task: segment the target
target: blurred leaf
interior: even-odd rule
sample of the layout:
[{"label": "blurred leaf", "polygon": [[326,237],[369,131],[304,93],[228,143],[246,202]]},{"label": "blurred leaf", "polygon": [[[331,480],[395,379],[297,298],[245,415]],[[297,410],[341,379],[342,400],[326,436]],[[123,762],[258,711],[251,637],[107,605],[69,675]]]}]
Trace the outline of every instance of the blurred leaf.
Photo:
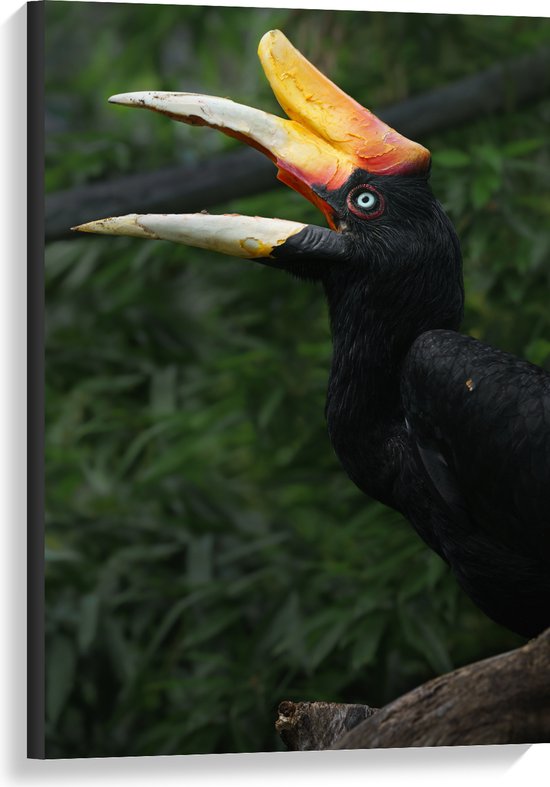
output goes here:
[{"label": "blurred leaf", "polygon": [[93,593],[87,595],[82,598],[80,606],[80,622],[78,634],[78,644],[80,652],[87,652],[94,639],[97,630],[99,611],[99,596]]},{"label": "blurred leaf", "polygon": [[202,620],[195,622],[190,628],[192,629],[183,637],[182,646],[185,648],[195,647],[211,639],[228,628],[233,622],[240,618],[240,613],[237,608],[232,610],[222,610],[212,613]]},{"label": "blurred leaf", "polygon": [[400,617],[406,639],[418,652],[426,657],[437,675],[451,671],[453,667],[446,647],[438,631],[438,623],[431,615],[427,616],[425,609],[421,612],[412,607],[406,605],[400,609]]},{"label": "blurred leaf", "polygon": [[461,168],[470,166],[471,162],[471,156],[461,150],[455,149],[447,149],[445,150],[439,150],[435,157],[435,163],[439,166],[450,168]]},{"label": "blurred leaf", "polygon": [[360,631],[360,636],[356,641],[351,653],[351,666],[352,670],[356,671],[365,667],[372,663],[379,648],[382,637],[387,626],[387,615],[383,613],[373,613],[361,622]]},{"label": "blurred leaf", "polygon": [[537,138],[516,140],[507,144],[502,147],[501,152],[504,156],[512,158],[529,154],[543,147],[546,143],[545,138]]},{"label": "blurred leaf", "polygon": [[535,364],[542,366],[546,366],[550,360],[550,340],[539,338],[532,341],[526,348],[526,356],[528,360]]}]

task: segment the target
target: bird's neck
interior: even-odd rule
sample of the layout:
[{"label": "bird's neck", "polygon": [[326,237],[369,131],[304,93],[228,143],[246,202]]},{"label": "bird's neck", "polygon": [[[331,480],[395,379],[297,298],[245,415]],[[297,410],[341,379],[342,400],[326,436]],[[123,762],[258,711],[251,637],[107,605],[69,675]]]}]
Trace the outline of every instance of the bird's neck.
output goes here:
[{"label": "bird's neck", "polygon": [[403,360],[414,339],[425,329],[411,318],[410,309],[399,303],[399,297],[372,302],[369,291],[358,282],[357,288],[332,286],[325,288],[329,307],[333,344],[333,354],[327,394],[326,415],[329,433],[333,447],[344,468],[355,484],[367,494],[389,505],[394,505],[392,489],[400,465],[406,441],[406,430],[400,395],[400,377]]},{"label": "bird's neck", "polygon": [[330,436],[337,455],[353,481],[366,493],[390,505],[394,505],[392,490],[409,445],[400,394],[401,374],[404,360],[413,342],[424,332],[434,329],[458,330],[462,320],[464,296],[460,247],[454,229],[438,203],[432,201],[428,224],[419,217],[409,243],[398,242],[391,245],[387,236],[372,235],[369,257],[354,265],[334,264],[323,281],[329,307],[333,342],[333,357],[329,383],[326,412]]}]

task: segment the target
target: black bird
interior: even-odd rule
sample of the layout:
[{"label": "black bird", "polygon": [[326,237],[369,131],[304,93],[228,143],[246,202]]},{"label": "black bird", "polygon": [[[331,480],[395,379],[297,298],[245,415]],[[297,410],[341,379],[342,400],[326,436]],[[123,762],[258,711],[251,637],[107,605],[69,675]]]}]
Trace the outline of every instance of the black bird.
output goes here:
[{"label": "black bird", "polygon": [[333,355],[325,414],[332,444],[347,474],[361,490],[404,514],[424,541],[448,563],[460,585],[488,616],[524,636],[531,637],[550,625],[550,374],[531,364],[459,333],[464,300],[460,246],[454,228],[429,188],[430,153],[420,145],[404,138],[340,90],[308,62],[279,31],[269,32],[261,39],[259,54],[265,73],[289,121],[224,99],[184,93],[132,93],[111,97],[113,103],[149,108],[186,123],[211,126],[258,148],[276,162],[279,178],[311,200],[325,214],[330,228],[260,217],[191,215],[135,215],[101,220],[77,227],[82,231],[167,239],[256,260],[283,269],[303,279],[322,282],[328,303],[333,339]]}]

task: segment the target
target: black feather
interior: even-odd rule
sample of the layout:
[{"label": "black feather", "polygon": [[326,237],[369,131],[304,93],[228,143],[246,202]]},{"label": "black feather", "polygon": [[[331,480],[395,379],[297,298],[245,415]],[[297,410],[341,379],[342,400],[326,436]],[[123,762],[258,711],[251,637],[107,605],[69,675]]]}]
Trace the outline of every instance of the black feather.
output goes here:
[{"label": "black feather", "polygon": [[[430,191],[426,178],[370,176],[360,171],[336,194],[321,193],[341,217],[343,231],[348,234],[349,260],[319,270],[329,304],[334,348],[326,411],[330,436],[336,453],[351,479],[365,492],[402,512],[429,546],[447,561],[461,586],[491,618],[519,633],[531,637],[550,625],[550,374],[535,366],[459,333],[464,300],[460,248],[454,229]],[[362,222],[345,211],[345,194],[359,182],[372,182],[383,195],[388,209],[381,217]]]}]

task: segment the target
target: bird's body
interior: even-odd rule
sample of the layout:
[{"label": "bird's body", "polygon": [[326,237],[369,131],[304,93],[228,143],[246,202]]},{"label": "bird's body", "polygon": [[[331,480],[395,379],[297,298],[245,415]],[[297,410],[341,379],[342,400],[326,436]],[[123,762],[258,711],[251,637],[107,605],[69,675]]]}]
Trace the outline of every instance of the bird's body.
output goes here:
[{"label": "bird's body", "polygon": [[[409,351],[403,371],[402,397],[411,439],[408,461],[403,463],[401,490],[396,497],[404,500],[406,514],[419,534],[449,563],[462,588],[491,618],[525,636],[533,636],[550,625],[550,374],[521,359],[488,346],[472,338],[447,331],[433,331],[420,336]],[[415,479],[420,477],[427,488],[428,505],[412,490]]]},{"label": "bird's body", "polygon": [[[324,282],[330,310],[334,349],[326,412],[331,442],[347,474],[363,492],[402,512],[425,542],[449,564],[460,585],[487,615],[522,635],[533,636],[550,624],[550,374],[536,366],[457,332],[461,322],[463,298],[459,247],[452,228],[425,184],[417,184],[416,205],[428,218],[431,233],[428,257],[401,240],[385,253],[378,251],[377,260],[386,260],[379,270],[358,273],[356,282],[339,284],[338,272]],[[410,304],[410,291],[415,291],[414,304]]]},{"label": "bird's body", "polygon": [[277,220],[230,216],[130,216],[91,222],[80,230],[168,239],[253,258],[322,284],[328,302],[333,342],[333,356],[325,411],[332,445],[348,475],[363,492],[403,513],[426,543],[448,563],[462,588],[492,619],[528,637],[550,626],[550,373],[459,333],[464,298],[460,247],[454,229],[428,186],[430,155],[425,148],[401,137],[337,88],[301,56],[279,32],[271,32],[262,39],[259,56],[277,97],[291,122],[221,99],[174,93],[125,94],[112,99],[117,103],[148,107],[188,123],[212,126],[255,146],[275,160],[280,178],[321,207],[332,229]]},{"label": "bird's body", "polygon": [[424,541],[448,563],[462,588],[490,618],[525,636],[533,636],[550,624],[550,519],[550,376],[535,366],[450,330],[435,330],[422,333],[413,343],[403,363],[394,416],[378,434],[363,427],[363,410],[358,399],[358,419],[350,418],[346,426],[332,424],[332,441],[349,475],[361,489],[403,513]]}]

